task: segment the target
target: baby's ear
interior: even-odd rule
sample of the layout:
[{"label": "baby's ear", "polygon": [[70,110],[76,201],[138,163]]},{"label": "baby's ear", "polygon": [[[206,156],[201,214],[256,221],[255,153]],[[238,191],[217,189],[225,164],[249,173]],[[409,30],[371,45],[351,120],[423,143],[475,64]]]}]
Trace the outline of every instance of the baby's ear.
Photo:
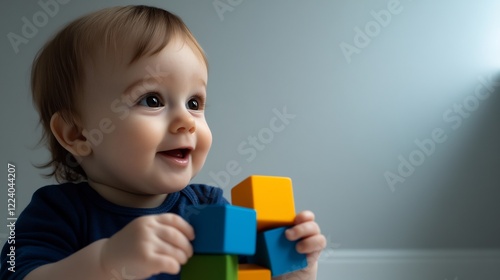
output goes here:
[{"label": "baby's ear", "polygon": [[51,116],[50,127],[52,132],[55,137],[60,144],[62,146],[75,157],[83,157],[87,156],[91,154],[92,150],[91,146],[87,139],[83,134],[81,128],[74,124],[69,123],[62,117],[60,113],[56,113]]}]

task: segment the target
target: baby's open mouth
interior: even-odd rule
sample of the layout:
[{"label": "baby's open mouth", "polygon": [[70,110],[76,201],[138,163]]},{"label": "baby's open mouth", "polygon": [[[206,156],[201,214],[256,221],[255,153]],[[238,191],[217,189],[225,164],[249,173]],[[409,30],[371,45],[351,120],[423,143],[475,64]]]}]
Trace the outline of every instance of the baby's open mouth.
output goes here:
[{"label": "baby's open mouth", "polygon": [[174,149],[162,152],[162,154],[173,157],[183,159],[187,157],[190,153],[192,151],[188,148],[182,148],[178,149]]}]

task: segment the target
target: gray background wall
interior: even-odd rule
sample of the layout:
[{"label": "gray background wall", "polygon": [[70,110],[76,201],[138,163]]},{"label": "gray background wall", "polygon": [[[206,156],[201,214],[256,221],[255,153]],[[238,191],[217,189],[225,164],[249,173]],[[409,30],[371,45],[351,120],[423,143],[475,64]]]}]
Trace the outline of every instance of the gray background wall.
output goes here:
[{"label": "gray background wall", "polygon": [[[72,0],[59,5],[59,11],[40,24],[36,33],[15,51],[6,34],[12,32],[22,36],[23,16],[30,21],[44,9],[35,1],[8,1],[1,4],[0,33],[2,99],[0,103],[2,177],[5,187],[0,193],[1,201],[0,217],[7,217],[6,164],[15,163],[17,170],[17,212],[25,207],[35,189],[53,181],[40,178],[41,171],[31,165],[47,160],[48,152],[36,146],[40,133],[29,92],[29,69],[36,52],[49,37],[72,19],[102,7],[136,3],[155,5],[171,11],[183,18],[207,53],[210,64],[207,117],[214,136],[214,144],[204,169],[193,181],[220,185],[228,196],[230,188],[251,174],[289,176],[293,180],[297,210],[312,209],[329,241],[329,250],[469,250],[500,249],[500,127],[499,69],[500,65],[500,2],[494,0],[474,1],[387,0],[361,1],[90,1]],[[284,110],[292,116],[278,129],[270,123]],[[385,177],[388,171],[396,180],[392,187]],[[413,166],[412,171],[400,166],[404,160]],[[0,229],[0,238],[6,239],[6,229]],[[415,142],[428,143],[422,149]],[[429,142],[434,133],[434,149]],[[253,136],[258,144],[249,143]],[[218,12],[216,6],[227,9]]]}]

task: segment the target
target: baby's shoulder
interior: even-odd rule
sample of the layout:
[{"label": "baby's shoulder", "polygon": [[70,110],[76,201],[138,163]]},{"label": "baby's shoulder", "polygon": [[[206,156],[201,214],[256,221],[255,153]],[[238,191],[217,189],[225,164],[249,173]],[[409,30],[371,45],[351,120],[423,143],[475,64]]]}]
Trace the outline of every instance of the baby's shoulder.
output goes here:
[{"label": "baby's shoulder", "polygon": [[49,205],[53,206],[55,205],[74,204],[79,201],[82,201],[82,199],[88,191],[89,185],[85,182],[80,183],[64,183],[60,184],[48,185],[41,187],[34,192],[31,200],[30,204],[35,205]]},{"label": "baby's shoulder", "polygon": [[88,183],[84,182],[78,183],[66,182],[68,183],[55,184],[51,185],[47,185],[39,188],[34,192],[33,197],[44,197],[48,196],[53,197],[68,196],[77,195],[84,189],[88,187]]}]

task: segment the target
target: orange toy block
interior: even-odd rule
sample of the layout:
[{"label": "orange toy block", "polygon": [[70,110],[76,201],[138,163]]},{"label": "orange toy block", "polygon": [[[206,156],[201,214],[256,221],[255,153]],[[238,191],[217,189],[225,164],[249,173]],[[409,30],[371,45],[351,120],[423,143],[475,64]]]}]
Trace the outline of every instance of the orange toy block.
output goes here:
[{"label": "orange toy block", "polygon": [[253,264],[239,264],[238,267],[238,280],[271,280],[271,274],[270,270],[264,267]]},{"label": "orange toy block", "polygon": [[296,215],[293,195],[292,182],[290,178],[284,177],[252,175],[241,182],[231,190],[232,204],[243,207],[251,208],[257,211],[257,230],[260,231],[285,226],[292,226]]}]

